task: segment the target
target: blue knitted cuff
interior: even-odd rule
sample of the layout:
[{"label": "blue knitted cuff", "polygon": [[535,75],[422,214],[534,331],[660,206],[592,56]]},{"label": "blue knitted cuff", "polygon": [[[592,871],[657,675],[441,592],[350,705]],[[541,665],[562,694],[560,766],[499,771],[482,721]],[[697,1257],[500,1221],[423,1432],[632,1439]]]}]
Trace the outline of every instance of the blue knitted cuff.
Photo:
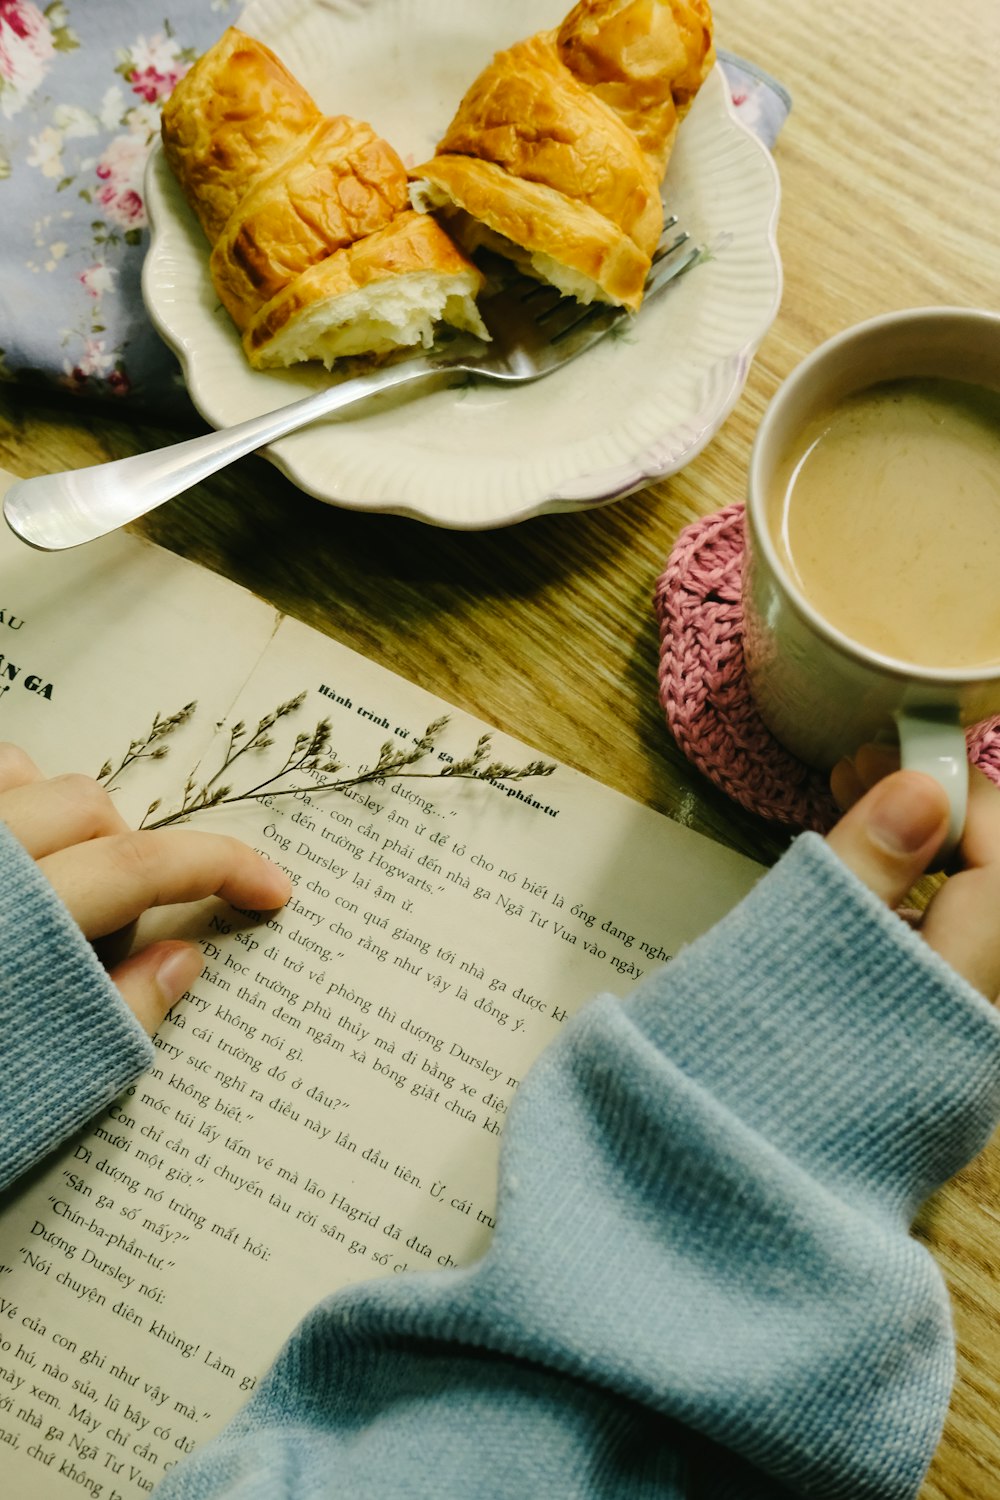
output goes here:
[{"label": "blue knitted cuff", "polygon": [[666,970],[647,979],[635,993],[636,1018],[652,1040],[680,1067],[791,1158],[848,1198],[863,1198],[910,1219],[921,1202],[983,1147],[1000,1118],[1000,1020],[995,1009],[855,877],[816,834],[805,834],[712,934],[686,948]]},{"label": "blue knitted cuff", "polygon": [[6,827],[0,823],[0,1056],[4,1087],[0,1096],[0,1188],[5,1186],[99,1112],[153,1060],[154,1049],[70,915],[38,867]]}]

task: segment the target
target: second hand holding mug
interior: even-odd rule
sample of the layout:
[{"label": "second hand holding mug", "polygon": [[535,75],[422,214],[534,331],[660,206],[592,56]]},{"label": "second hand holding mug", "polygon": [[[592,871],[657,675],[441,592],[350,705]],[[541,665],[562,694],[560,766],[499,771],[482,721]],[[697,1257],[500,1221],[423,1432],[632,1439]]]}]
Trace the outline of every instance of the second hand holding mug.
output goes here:
[{"label": "second hand holding mug", "polygon": [[968,775],[964,727],[1000,712],[1000,316],[986,311],[930,308],[891,313],[848,329],[813,352],[782,385],[764,416],[752,450],[746,512],[746,561],[743,596],[745,657],[750,684],[760,714],[777,739],[806,763],[826,771],[864,743],[898,736],[903,766],[930,773],[946,788],[951,810],[946,855],[964,828]]}]

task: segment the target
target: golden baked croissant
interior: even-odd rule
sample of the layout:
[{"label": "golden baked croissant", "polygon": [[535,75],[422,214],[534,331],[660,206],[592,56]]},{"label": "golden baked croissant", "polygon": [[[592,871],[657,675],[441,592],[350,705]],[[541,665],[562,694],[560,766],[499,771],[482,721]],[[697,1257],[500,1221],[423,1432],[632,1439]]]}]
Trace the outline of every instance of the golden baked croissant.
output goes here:
[{"label": "golden baked croissant", "polygon": [[177,84],[162,106],[161,132],[166,158],[213,245],[252,179],[266,167],[276,163],[322,115],[316,104],[271,50],[232,26],[195,64]]},{"label": "golden baked croissant", "polygon": [[212,246],[209,267],[214,287],[240,332],[246,357],[258,368],[320,358],[328,365],[347,354],[384,354],[400,346],[431,343],[438,320],[486,335],[474,302],[484,279],[433,219],[415,227],[405,168],[395,151],[365,123],[343,116],[325,116],[270,49],[233,27],[182,78],[163,107],[162,128],[165,155]]},{"label": "golden baked croissant", "polygon": [[409,207],[405,168],[396,153],[366,124],[344,116],[324,117],[271,167],[255,176],[214,243],[209,264],[214,285],[237,327],[243,330],[265,303],[305,270],[366,235],[382,229]]},{"label": "golden baked croissant", "polygon": [[680,121],[714,62],[711,14],[707,0],[580,0],[558,29],[540,32],[496,55],[467,91],[432,160],[412,170],[414,204],[439,212],[449,231],[470,254],[482,246],[512,259],[523,270],[586,302],[597,299],[637,309],[663,224],[660,188]]}]

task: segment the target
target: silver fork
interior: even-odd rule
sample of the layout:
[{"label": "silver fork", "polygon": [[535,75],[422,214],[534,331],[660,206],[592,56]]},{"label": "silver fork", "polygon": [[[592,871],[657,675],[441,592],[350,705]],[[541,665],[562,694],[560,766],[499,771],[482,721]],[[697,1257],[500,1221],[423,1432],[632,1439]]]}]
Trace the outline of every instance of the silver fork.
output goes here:
[{"label": "silver fork", "polygon": [[[480,310],[493,342],[462,334],[424,356],[402,358],[368,373],[345,380],[264,415],[160,449],[87,468],[20,480],[8,489],[2,507],[10,528],[29,544],[44,550],[62,550],[103,536],[164,503],[230,463],[302,427],[380,392],[421,380],[452,383],[466,377],[516,384],[540,379],[569,363],[633,315],[604,303],[585,306],[542,283],[519,276],[499,292],[480,301]],[[645,302],[694,264],[702,251],[668,219],[646,286]]]}]

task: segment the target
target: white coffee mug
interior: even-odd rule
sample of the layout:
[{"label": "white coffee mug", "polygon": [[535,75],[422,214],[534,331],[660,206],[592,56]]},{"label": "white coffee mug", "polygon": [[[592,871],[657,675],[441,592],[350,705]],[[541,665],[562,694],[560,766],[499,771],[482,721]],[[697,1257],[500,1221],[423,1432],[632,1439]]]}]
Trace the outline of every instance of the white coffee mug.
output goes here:
[{"label": "white coffee mug", "polygon": [[1000,390],[1000,313],[938,307],[889,313],[846,330],[815,350],[784,382],[765,413],[752,449],[746,512],[746,561],[743,593],[745,658],[752,691],[762,717],[777,739],[808,764],[826,770],[864,743],[898,736],[903,766],[932,774],[946,788],[951,808],[948,847],[959,840],[965,819],[968,776],[964,727],[1000,712],[1000,666],[982,669],[928,667],[882,655],[847,637],[820,614],[785,567],[769,528],[767,500],[777,464],[789,445],[813,419],[849,395],[883,381],[912,377],[942,377]]}]

